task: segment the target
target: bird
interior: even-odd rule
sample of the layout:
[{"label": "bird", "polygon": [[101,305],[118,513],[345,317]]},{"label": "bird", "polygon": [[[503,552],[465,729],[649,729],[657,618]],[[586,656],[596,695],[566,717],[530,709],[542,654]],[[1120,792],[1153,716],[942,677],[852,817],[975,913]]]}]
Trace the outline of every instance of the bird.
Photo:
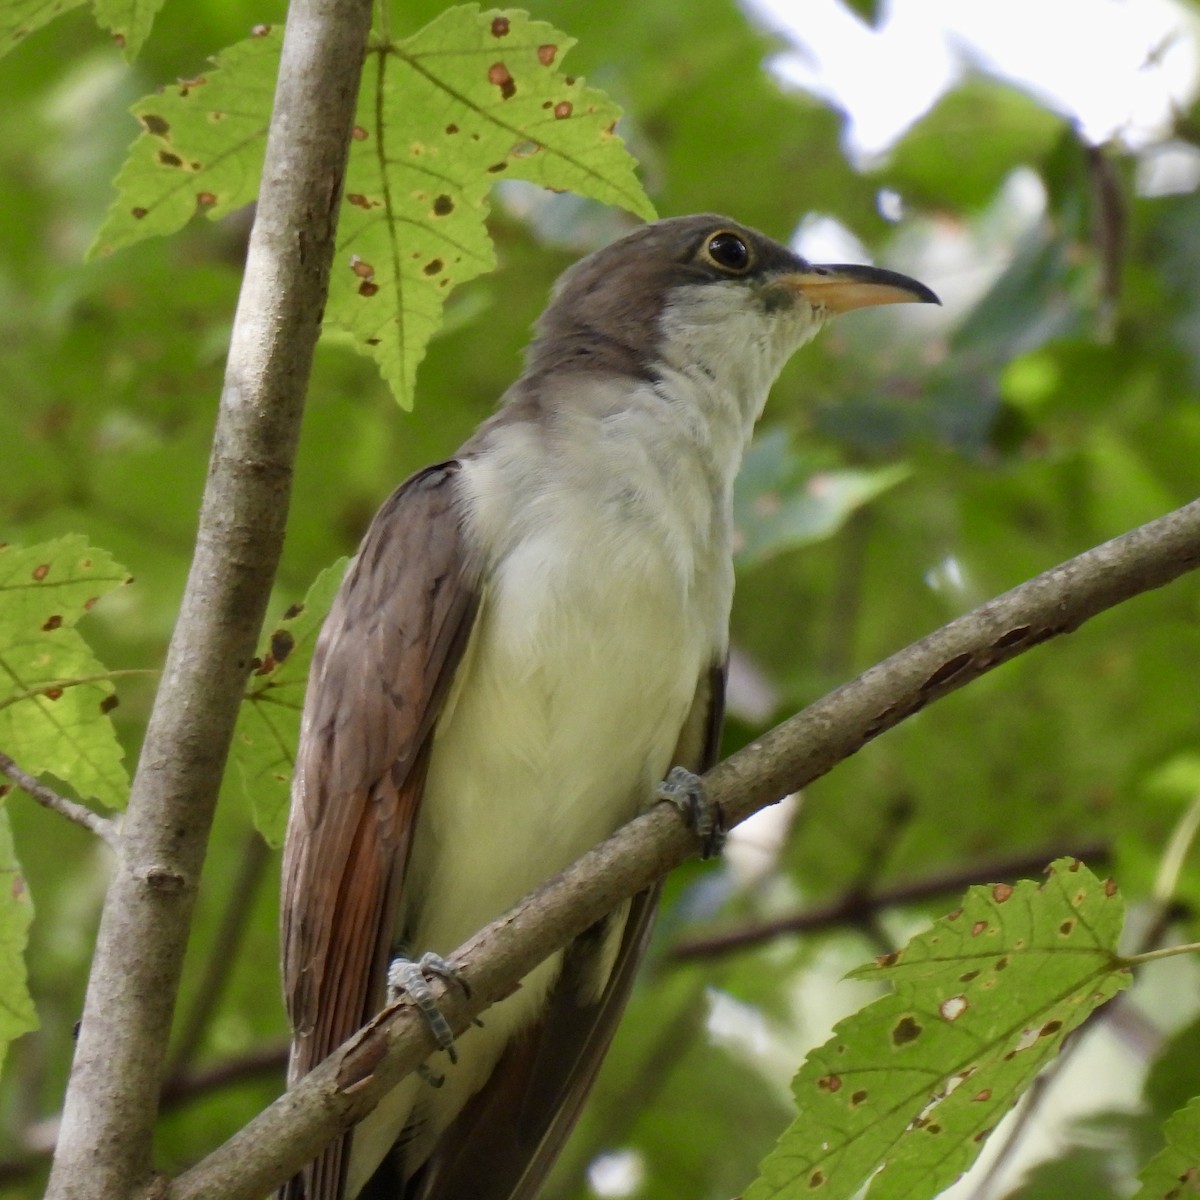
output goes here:
[{"label": "bird", "polygon": [[[647,222],[565,270],[535,328],[523,372],[454,457],[414,473],[382,504],[350,566],[318,638],[305,698],[283,862],[281,927],[284,989],[292,1031],[289,1082],[301,1078],[381,1009],[398,977],[416,983],[473,934],[661,796],[663,779],[690,781],[717,761],[734,576],[731,492],[751,435],[782,365],[832,316],[871,305],[940,301],[924,283],[877,266],[811,264],[787,246],[725,216],[702,214]],[[658,888],[635,897],[530,973],[517,988],[284,1186],[285,1200],[527,1200],[536,1195],[583,1103],[616,1027],[648,939]]]}]

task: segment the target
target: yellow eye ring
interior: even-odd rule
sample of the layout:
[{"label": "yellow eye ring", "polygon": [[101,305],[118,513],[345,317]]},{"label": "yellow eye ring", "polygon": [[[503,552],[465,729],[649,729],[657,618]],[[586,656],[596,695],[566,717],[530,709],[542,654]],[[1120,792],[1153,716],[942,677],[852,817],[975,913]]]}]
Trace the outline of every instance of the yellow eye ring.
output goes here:
[{"label": "yellow eye ring", "polygon": [[702,252],[704,258],[708,263],[729,274],[736,275],[744,275],[754,266],[754,256],[744,237],[731,230],[722,229],[711,234],[706,238]]}]

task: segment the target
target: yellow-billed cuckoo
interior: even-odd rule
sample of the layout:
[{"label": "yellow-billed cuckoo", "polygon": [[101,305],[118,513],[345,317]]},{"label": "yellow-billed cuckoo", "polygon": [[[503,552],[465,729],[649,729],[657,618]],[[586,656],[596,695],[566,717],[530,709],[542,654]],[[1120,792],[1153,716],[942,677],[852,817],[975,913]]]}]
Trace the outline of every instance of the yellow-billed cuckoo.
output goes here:
[{"label": "yellow-billed cuckoo", "polygon": [[[376,514],[318,641],[306,699],[284,860],[282,928],[285,987],[294,1036],[289,1078],[302,1077],[383,1005],[393,960],[401,952],[447,954],[652,801],[672,768],[702,771],[716,758],[733,582],[731,496],[735,475],[772,383],[787,359],[829,316],[869,305],[937,299],[922,283],[872,266],[812,266],[787,248],[723,216],[701,215],[650,223],[581,261],[562,276],[539,323],[524,373],[454,458],[416,473]],[[497,1200],[534,1195],[576,1116],[614,1031],[647,938],[657,895],[642,894],[532,973],[457,1042],[457,1058],[405,1081],[374,1112],[291,1182],[286,1194],[313,1200],[385,1195],[413,1200]]]}]

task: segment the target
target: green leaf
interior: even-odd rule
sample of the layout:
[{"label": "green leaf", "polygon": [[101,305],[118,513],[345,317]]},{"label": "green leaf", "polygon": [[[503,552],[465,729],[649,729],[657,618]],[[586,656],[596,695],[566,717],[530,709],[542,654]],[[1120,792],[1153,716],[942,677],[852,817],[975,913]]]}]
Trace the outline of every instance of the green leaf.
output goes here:
[{"label": "green leaf", "polygon": [[72,535],[25,549],[13,546],[0,546],[0,748],[31,774],[51,773],[70,784],[81,796],[94,798],[111,808],[123,808],[128,792],[128,777],[108,713],[116,706],[115,690],[104,670],[74,626],[102,595],[131,581],[126,571],[105,552],[90,547],[81,535]]},{"label": "green leaf", "polygon": [[[520,178],[551,188],[569,190],[652,218],[655,212],[634,174],[634,161],[613,131],[621,110],[600,92],[558,69],[575,40],[519,11],[480,10],[473,5],[449,9],[413,37],[398,41],[373,40],[367,56],[352,141],[326,318],[327,327],[348,333],[357,349],[372,356],[403,406],[410,406],[415,374],[452,288],[493,268],[496,259],[485,225],[490,187],[499,178]],[[214,71],[133,106],[144,129],[116,180],[119,196],[100,231],[93,254],[179,229],[199,208],[214,219],[253,199],[257,191],[279,53],[280,31],[264,27],[256,36],[221,53]]]},{"label": "green leaf", "polygon": [[1167,1145],[1147,1165],[1140,1174],[1142,1185],[1133,1200],[1180,1200],[1184,1197],[1200,1195],[1200,1096],[1169,1117],[1164,1129]]},{"label": "green leaf", "polygon": [[261,25],[250,39],[235,44],[215,57],[213,70],[138,100],[130,109],[143,128],[114,182],[118,193],[88,255],[107,254],[149,237],[177,232],[199,210],[216,220],[253,201],[258,191],[282,39],[282,29]]},{"label": "green leaf", "polygon": [[416,369],[440,321],[442,305],[452,288],[493,268],[496,259],[485,225],[490,187],[499,178],[519,178],[551,188],[569,190],[653,218],[654,210],[634,175],[634,162],[613,130],[621,111],[606,95],[558,69],[575,39],[518,11],[481,10],[471,5],[450,9],[412,37],[393,44],[373,43],[365,67],[330,292],[328,323],[351,333],[359,347],[371,353],[401,403],[409,407]]},{"label": "green leaf", "polygon": [[290,607],[266,638],[241,706],[230,753],[245,796],[253,807],[256,826],[272,846],[282,844],[307,677],[317,636],[349,561],[344,558],[318,574],[301,604]]},{"label": "green leaf", "polygon": [[779,428],[758,436],[747,454],[735,485],[734,514],[739,565],[761,562],[774,555],[831,537],[840,529],[852,513],[909,477],[912,471],[902,463],[874,469],[829,469],[815,458],[792,450],[786,430]]},{"label": "green leaf", "polygon": [[7,54],[32,33],[61,14],[81,5],[85,0],[9,0],[0,9],[0,56]]},{"label": "green leaf", "polygon": [[33,906],[15,852],[6,808],[0,803],[0,1066],[2,1068],[8,1045],[20,1035],[38,1027],[38,1021],[27,987],[24,954],[33,913]]},{"label": "green leaf", "polygon": [[94,0],[95,13],[100,24],[111,32],[129,62],[134,60],[150,31],[155,17],[165,0]]},{"label": "green leaf", "polygon": [[1047,110],[1019,89],[987,79],[974,79],[946,95],[897,145],[886,168],[879,173],[879,181],[897,190],[908,200],[924,206],[975,210],[987,205],[1010,172],[1019,165],[1037,163],[1054,146],[1064,127],[1063,118]]},{"label": "green leaf", "polygon": [[896,990],[836,1026],[832,1039],[810,1055],[793,1082],[799,1112],[746,1195],[746,1200],[783,1196],[850,1197],[877,1169],[868,1200],[907,1200],[936,1195],[970,1166],[990,1131],[1058,1049],[1066,1035],[1129,981],[1128,970],[1116,955],[1124,907],[1111,883],[1103,883],[1073,859],[1053,863],[1043,885],[1030,881],[971,888],[961,909],[912,940],[905,949],[851,975],[889,982]]}]

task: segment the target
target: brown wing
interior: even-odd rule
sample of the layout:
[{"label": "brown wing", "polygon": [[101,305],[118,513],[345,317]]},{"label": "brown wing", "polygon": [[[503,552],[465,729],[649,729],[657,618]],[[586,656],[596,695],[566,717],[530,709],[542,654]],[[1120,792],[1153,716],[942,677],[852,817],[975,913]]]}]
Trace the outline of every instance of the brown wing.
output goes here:
[{"label": "brown wing", "polygon": [[[392,495],[376,516],[332,606],[316,647],[305,703],[283,862],[282,929],[284,990],[293,1033],[289,1081],[303,1076],[367,1021],[382,1004],[387,961],[392,948],[397,900],[423,790],[432,731],[468,640],[478,606],[478,566],[465,545],[460,522],[459,463],[450,462],[418,472]],[[333,1200],[341,1195],[348,1138],[341,1138],[286,1187],[284,1197]]]},{"label": "brown wing", "polygon": [[[640,960],[648,943],[661,885],[639,894],[631,904],[616,962],[601,997],[591,1004],[580,1004],[578,997],[607,933],[604,921],[576,940],[567,952],[562,973],[539,1024],[506,1050],[490,1080],[448,1129],[427,1164],[402,1195],[407,1200],[531,1200],[536,1195],[580,1113],[625,1008]],[[672,763],[702,773],[717,761],[724,708],[725,665],[714,665],[699,682],[690,716],[682,731]],[[398,1195],[394,1183],[387,1195]]]}]

